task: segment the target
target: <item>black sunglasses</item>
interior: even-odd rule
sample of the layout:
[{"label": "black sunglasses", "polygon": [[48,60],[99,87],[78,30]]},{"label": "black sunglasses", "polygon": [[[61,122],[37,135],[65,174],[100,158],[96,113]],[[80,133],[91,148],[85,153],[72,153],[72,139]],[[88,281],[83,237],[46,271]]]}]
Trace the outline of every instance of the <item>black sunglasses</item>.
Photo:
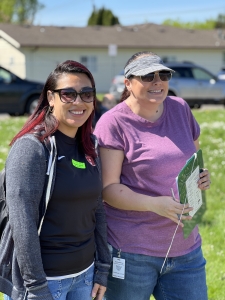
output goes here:
[{"label": "black sunglasses", "polygon": [[79,93],[75,90],[71,88],[57,89],[51,91],[54,92],[59,93],[60,100],[64,103],[72,103],[76,101],[78,95],[79,95],[82,101],[89,103],[94,101],[95,93],[95,88],[87,87],[83,87]]},{"label": "black sunglasses", "polygon": [[151,73],[141,76],[140,77],[141,81],[144,82],[152,82],[154,80],[155,76],[155,74],[158,74],[162,82],[163,81],[169,81],[171,79],[172,75],[173,74],[169,71],[158,71],[160,72],[155,72]]}]

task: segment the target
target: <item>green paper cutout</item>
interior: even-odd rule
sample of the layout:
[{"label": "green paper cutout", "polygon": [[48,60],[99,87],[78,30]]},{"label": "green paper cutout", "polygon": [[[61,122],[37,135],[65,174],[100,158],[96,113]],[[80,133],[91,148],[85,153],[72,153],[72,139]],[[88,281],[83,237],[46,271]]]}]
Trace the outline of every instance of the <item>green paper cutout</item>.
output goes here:
[{"label": "green paper cutout", "polygon": [[[201,149],[199,149],[187,162],[179,174],[177,178],[177,183],[180,199],[180,203],[187,203],[188,199],[186,197],[186,181],[194,170],[195,170],[198,165],[200,169],[204,167],[203,158]],[[204,214],[207,208],[206,205],[206,198],[205,191],[201,191],[202,195],[202,204],[201,206],[192,218],[192,219],[187,221],[187,220],[182,221],[184,224],[183,230],[183,234],[185,239],[188,238],[188,237],[196,225],[202,221],[203,214]],[[196,159],[195,155],[197,155]]]}]

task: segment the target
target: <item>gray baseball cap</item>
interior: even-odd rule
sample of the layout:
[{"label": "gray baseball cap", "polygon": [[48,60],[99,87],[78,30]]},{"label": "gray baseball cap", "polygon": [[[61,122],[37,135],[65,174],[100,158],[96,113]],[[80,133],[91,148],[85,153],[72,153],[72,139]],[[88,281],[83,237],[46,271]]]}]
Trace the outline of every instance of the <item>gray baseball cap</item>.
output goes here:
[{"label": "gray baseball cap", "polygon": [[126,78],[128,78],[132,75],[138,76],[142,76],[156,71],[164,70],[168,70],[172,72],[174,72],[175,71],[165,66],[164,63],[160,57],[156,55],[145,55],[133,61],[125,67],[124,72]]}]

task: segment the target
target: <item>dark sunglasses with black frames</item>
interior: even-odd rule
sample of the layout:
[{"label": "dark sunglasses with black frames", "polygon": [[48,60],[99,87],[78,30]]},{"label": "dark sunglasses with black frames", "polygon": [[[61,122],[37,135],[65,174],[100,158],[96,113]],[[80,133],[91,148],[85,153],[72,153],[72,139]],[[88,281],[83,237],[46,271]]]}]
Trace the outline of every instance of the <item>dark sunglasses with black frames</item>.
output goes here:
[{"label": "dark sunglasses with black frames", "polygon": [[80,96],[81,100],[87,103],[93,102],[94,101],[95,93],[96,92],[95,88],[89,87],[83,87],[79,93],[75,90],[71,88],[67,88],[61,89],[52,90],[52,92],[57,93],[59,94],[60,100],[64,103],[72,103],[76,101],[78,95]]},{"label": "dark sunglasses with black frames", "polygon": [[164,70],[158,72],[154,72],[141,76],[140,77],[141,81],[144,82],[152,82],[154,80],[155,76],[155,74],[158,74],[161,81],[169,81],[172,77],[172,72]]},{"label": "dark sunglasses with black frames", "polygon": [[[142,82],[152,82],[154,80],[155,76],[155,74],[159,73],[159,78],[163,81],[169,81],[172,77],[172,73],[169,71],[164,70],[163,72],[163,70],[158,72],[153,72],[145,75],[139,76]],[[134,75],[131,75],[127,78],[130,79],[134,77]]]}]

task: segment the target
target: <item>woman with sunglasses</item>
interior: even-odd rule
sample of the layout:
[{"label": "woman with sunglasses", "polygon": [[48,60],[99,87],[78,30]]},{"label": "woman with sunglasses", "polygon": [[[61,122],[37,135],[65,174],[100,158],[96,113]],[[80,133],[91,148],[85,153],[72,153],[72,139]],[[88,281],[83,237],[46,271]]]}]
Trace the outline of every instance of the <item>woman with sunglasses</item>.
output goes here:
[{"label": "woman with sunglasses", "polygon": [[[173,70],[166,67],[160,57],[151,52],[140,52],[133,55],[128,61],[125,67],[125,88],[121,98],[121,103],[104,114],[96,125],[95,133],[99,141],[103,176],[103,198],[105,203],[108,231],[108,243],[113,259],[113,263],[109,273],[108,286],[106,294],[106,300],[122,299],[127,300],[149,300],[151,294],[158,300],[166,299],[171,300],[178,299],[207,300],[207,293],[205,267],[205,260],[201,251],[201,239],[196,226],[188,238],[184,239],[182,229],[183,221],[191,218],[188,214],[192,208],[179,202],[178,192],[176,186],[176,178],[188,159],[193,155],[199,147],[198,141],[200,129],[187,104],[183,99],[175,97],[168,97],[168,82],[171,78]],[[205,170],[200,175],[198,183],[200,189],[205,190],[210,187],[209,172]],[[171,192],[176,193],[173,198]]]},{"label": "woman with sunglasses", "polygon": [[[49,76],[45,84],[36,109],[25,124],[21,131],[12,139],[12,146],[6,164],[6,200],[9,212],[9,222],[6,227],[0,248],[0,263],[1,267],[0,290],[5,294],[5,299],[21,300],[26,299],[49,300],[55,299],[62,300],[71,300],[102,299],[106,288],[108,271],[110,266],[110,254],[107,246],[105,213],[102,204],[101,193],[102,189],[100,165],[98,155],[96,139],[92,133],[92,124],[96,102],[95,82],[91,73],[85,66],[75,61],[69,60],[59,64]],[[52,188],[46,187],[46,172],[49,176]],[[50,195],[48,204],[44,199],[47,194]]]}]

